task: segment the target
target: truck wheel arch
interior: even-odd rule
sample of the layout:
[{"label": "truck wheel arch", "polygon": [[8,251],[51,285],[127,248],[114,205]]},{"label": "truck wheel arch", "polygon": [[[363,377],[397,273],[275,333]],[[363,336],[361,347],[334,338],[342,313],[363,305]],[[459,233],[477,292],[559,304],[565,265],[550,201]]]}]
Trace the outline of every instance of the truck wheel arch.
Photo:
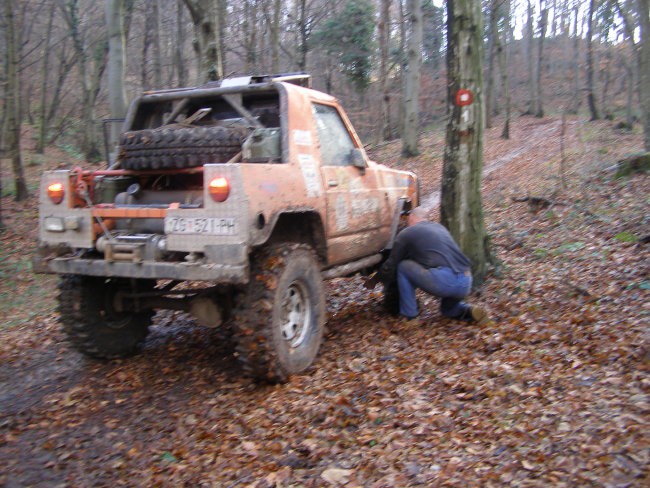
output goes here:
[{"label": "truck wheel arch", "polygon": [[273,215],[265,230],[254,243],[254,246],[269,245],[285,242],[295,242],[308,244],[316,253],[318,258],[321,263],[326,263],[327,255],[327,251],[324,227],[321,215],[314,209],[307,208],[283,212]]}]

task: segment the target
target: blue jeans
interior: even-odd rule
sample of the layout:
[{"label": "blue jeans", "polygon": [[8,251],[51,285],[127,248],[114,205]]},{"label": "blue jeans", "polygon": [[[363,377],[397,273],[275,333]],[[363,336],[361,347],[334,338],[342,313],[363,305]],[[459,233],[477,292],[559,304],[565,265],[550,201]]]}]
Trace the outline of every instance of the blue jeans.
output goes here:
[{"label": "blue jeans", "polygon": [[471,291],[472,279],[471,275],[463,273],[458,273],[447,267],[441,267],[428,269],[411,260],[403,260],[398,264],[397,279],[399,294],[400,314],[410,318],[418,316],[418,309],[415,292],[418,288],[430,294],[441,298],[441,314],[447,317],[458,318],[470,307],[462,301]]}]

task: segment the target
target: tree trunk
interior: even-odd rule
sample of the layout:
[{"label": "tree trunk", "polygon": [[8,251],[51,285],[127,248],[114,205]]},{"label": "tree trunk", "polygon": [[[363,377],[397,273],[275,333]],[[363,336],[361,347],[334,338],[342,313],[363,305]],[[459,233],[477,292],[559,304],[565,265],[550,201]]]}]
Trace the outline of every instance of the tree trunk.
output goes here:
[{"label": "tree trunk", "polygon": [[[475,284],[483,283],[490,257],[484,222],[481,192],[482,168],[482,149],[484,110],[482,70],[483,58],[482,39],[481,4],[479,0],[449,0],[447,4],[448,12],[448,31],[447,56],[449,118],[447,130],[441,191],[441,220],[457,241],[463,251],[472,260]],[[459,89],[470,90],[473,95],[473,103],[462,107],[454,103]]]},{"label": "tree trunk", "polygon": [[625,36],[630,49],[630,61],[623,60],[625,69],[626,85],[626,124],[628,129],[632,129],[634,124],[634,112],[633,103],[634,95],[637,90],[638,70],[641,64],[640,49],[635,40],[634,35],[635,23],[630,17],[630,13],[635,8],[631,5],[634,0],[626,0],[624,8],[620,1],[616,3],[619,13],[623,19],[624,23]]},{"label": "tree trunk", "polygon": [[420,74],[422,59],[422,41],[423,33],[421,0],[408,0],[409,34],[407,48],[408,60],[406,76],[404,87],[404,129],[402,137],[402,155],[407,157],[419,154],[418,143]]},{"label": "tree trunk", "polygon": [[199,82],[204,82],[211,81],[223,78],[223,53],[221,32],[220,3],[214,0],[183,0],[190,14],[195,30],[194,48],[197,55],[199,67],[198,76]]},{"label": "tree trunk", "polygon": [[102,155],[100,148],[100,140],[98,136],[95,107],[100,93],[102,79],[107,66],[108,56],[108,44],[104,38],[93,50],[92,59],[92,71],[89,77],[90,81],[88,105],[90,112],[90,124],[94,139],[93,140],[94,145],[91,152],[86,153],[88,161],[92,161],[96,162],[100,160]]},{"label": "tree trunk", "polygon": [[600,62],[601,68],[601,72],[602,88],[601,92],[600,105],[602,109],[603,117],[607,120],[613,120],[610,104],[608,99],[611,85],[611,81],[612,49],[612,45],[606,45],[606,49],[604,55],[604,61]]},{"label": "tree trunk", "polygon": [[494,72],[495,58],[497,54],[498,34],[498,12],[501,0],[491,0],[489,8],[488,52],[488,64],[486,84],[486,128],[492,128],[492,121],[493,111],[495,107],[495,89]]},{"label": "tree trunk", "polygon": [[282,4],[281,0],[273,0],[273,15],[270,28],[271,46],[271,69],[272,73],[280,73],[280,30],[281,10]]},{"label": "tree trunk", "polygon": [[174,63],[177,76],[177,82],[179,86],[186,86],[188,83],[188,76],[187,67],[185,61],[185,53],[184,48],[186,40],[186,36],[184,22],[184,13],[181,0],[177,0],[176,9],[176,43],[174,47]]},{"label": "tree trunk", "polygon": [[298,4],[299,13],[298,14],[298,32],[299,36],[298,43],[298,69],[303,72],[306,71],[308,48],[307,42],[308,38],[307,25],[306,0],[300,0]]},{"label": "tree trunk", "polygon": [[[2,234],[6,229],[6,225],[5,225],[3,220],[2,203],[2,199],[0,198],[0,234]],[[2,178],[0,178],[0,196],[4,193],[3,192]],[[0,149],[0,154],[1,152],[1,147]]]},{"label": "tree trunk", "polygon": [[504,94],[505,116],[504,124],[502,129],[501,138],[506,139],[510,138],[511,101],[509,81],[509,75],[508,71],[509,61],[508,51],[510,43],[511,19],[510,0],[503,0],[504,9],[502,19],[504,20],[505,28],[503,37],[504,41],[502,44],[500,36],[497,36],[497,53]]},{"label": "tree trunk", "polygon": [[145,35],[150,35],[150,41],[152,49],[152,61],[151,66],[153,74],[152,81],[148,84],[155,89],[159,89],[162,88],[162,54],[160,38],[160,29],[161,31],[160,17],[159,0],[148,0],[147,5],[149,10],[147,16],[146,23],[150,26],[146,28]]},{"label": "tree trunk", "polygon": [[225,40],[229,32],[228,27],[228,0],[216,0],[217,4],[217,13],[216,22],[218,25],[218,40],[219,38],[218,47],[219,50],[218,55],[218,59],[220,60],[221,68],[223,74],[222,77],[227,73],[226,68],[226,45]]},{"label": "tree trunk", "polygon": [[39,129],[38,138],[36,146],[36,152],[43,155],[46,143],[48,126],[47,111],[48,75],[49,71],[50,51],[54,13],[57,5],[53,4],[50,7],[46,32],[45,45],[42,56],[41,83],[41,98],[39,110]]},{"label": "tree trunk", "polygon": [[[66,50],[60,50],[58,58],[58,66],[56,80],[53,91],[51,88],[51,99],[47,114],[47,127],[51,128],[58,114],[61,104],[63,96],[63,90],[66,84],[66,81],[70,73],[74,67],[77,61],[74,55],[67,56]],[[45,143],[50,144],[53,142],[50,136]]]},{"label": "tree trunk", "polygon": [[[107,83],[110,113],[112,119],[124,119],[126,112],[126,98],[124,81],[125,59],[125,40],[123,27],[124,11],[124,4],[123,0],[106,0],[105,9],[109,49],[107,71]],[[121,129],[121,125],[117,123],[112,123],[111,128],[109,146],[112,148],[117,142]]]},{"label": "tree trunk", "polygon": [[[7,94],[6,71],[6,64],[2,63],[0,66],[0,86],[2,90],[2,96],[1,100],[3,101],[2,108],[0,111],[0,175],[2,174],[2,161],[5,157],[6,122],[7,108]],[[2,178],[0,177],[0,233],[2,233],[6,228],[3,222],[2,215],[2,199],[3,191]],[[6,61],[6,44],[4,38],[0,44],[0,50]],[[4,24],[0,24],[0,27],[4,28]],[[2,14],[4,17],[4,10]]]},{"label": "tree trunk", "polygon": [[641,102],[641,119],[644,129],[644,142],[645,150],[650,152],[650,23],[649,0],[637,0],[638,4],[638,12],[640,20],[641,31],[640,50],[640,78],[639,83]]},{"label": "tree trunk", "polygon": [[625,62],[626,84],[626,108],[625,112],[626,122],[626,126],[630,131],[634,125],[634,119],[633,104],[635,89],[636,85],[632,66],[632,62]]},{"label": "tree trunk", "polygon": [[243,24],[245,53],[245,70],[249,73],[253,73],[257,65],[257,38],[258,24],[257,26],[258,9],[257,0],[244,0],[244,20]]},{"label": "tree trunk", "polygon": [[145,6],[144,32],[142,38],[142,52],[140,68],[141,88],[144,91],[153,88],[150,80],[149,69],[149,62],[150,52],[153,42],[153,33],[155,29],[154,19],[151,12],[151,3],[146,1]]},{"label": "tree trunk", "polygon": [[531,0],[528,0],[527,11],[526,33],[527,45],[527,55],[529,83],[529,105],[526,114],[532,115],[536,113],[538,103],[536,99],[538,92],[536,84],[537,82],[537,78],[535,70],[536,66],[535,61],[535,46],[534,23],[534,9]]},{"label": "tree trunk", "polygon": [[574,91],[573,102],[569,113],[577,114],[579,109],[581,96],[580,93],[580,81],[579,58],[579,46],[581,37],[578,32],[579,14],[579,4],[576,3],[574,10],[574,21],[573,44],[573,55],[572,64]]},{"label": "tree trunk", "polygon": [[409,0],[398,0],[399,18],[398,24],[400,33],[398,49],[398,57],[400,68],[400,81],[402,100],[398,107],[398,122],[399,126],[398,131],[401,138],[404,132],[405,109],[405,105],[403,97],[405,89],[407,65],[408,60],[406,55],[407,45],[407,31],[406,24],[405,1]]},{"label": "tree trunk", "polygon": [[391,0],[381,0],[381,7],[378,28],[378,33],[380,49],[380,66],[381,104],[381,140],[389,140],[391,135],[390,132],[390,95],[388,82],[389,72],[389,54],[390,32],[390,12]]},{"label": "tree trunk", "polygon": [[14,0],[4,0],[5,33],[6,67],[6,110],[7,114],[6,125],[6,151],[12,164],[15,188],[15,201],[23,201],[29,197],[24,175],[21,154],[21,127],[19,93],[18,58],[19,44],[17,34],[18,25],[14,16]]},{"label": "tree trunk", "polygon": [[535,85],[537,92],[535,97],[536,103],[534,114],[536,117],[540,118],[544,116],[543,105],[543,98],[542,75],[544,59],[543,58],[543,49],[547,26],[548,18],[548,9],[545,7],[544,0],[540,0],[540,4],[539,39],[537,44],[538,50],[536,76],[536,81]]},{"label": "tree trunk", "polygon": [[59,0],[59,5],[70,32],[75,53],[77,57],[78,75],[82,101],[81,114],[81,150],[87,160],[92,161],[98,160],[101,154],[98,142],[97,131],[95,125],[95,112],[94,103],[96,98],[99,81],[98,77],[103,71],[101,64],[101,53],[95,53],[95,58],[100,63],[95,66],[95,70],[91,72],[91,58],[82,33],[80,29],[81,25],[81,20],[79,16],[79,0]]},{"label": "tree trunk", "polygon": [[596,103],[595,89],[594,84],[594,61],[593,42],[594,16],[597,5],[597,0],[590,0],[588,16],[587,48],[587,99],[592,121],[597,120],[600,118]]}]

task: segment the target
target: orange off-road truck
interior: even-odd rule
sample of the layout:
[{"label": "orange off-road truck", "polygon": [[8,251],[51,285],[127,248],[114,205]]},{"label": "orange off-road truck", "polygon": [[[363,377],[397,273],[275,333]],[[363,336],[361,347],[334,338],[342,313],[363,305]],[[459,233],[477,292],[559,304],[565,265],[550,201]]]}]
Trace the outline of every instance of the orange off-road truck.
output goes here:
[{"label": "orange off-road truck", "polygon": [[147,92],[131,103],[113,162],[106,170],[67,169],[44,172],[40,188],[39,249],[33,263],[36,272],[60,274],[59,311],[63,328],[74,347],[90,357],[111,358],[132,354],[145,339],[155,309],[187,310],[206,326],[231,328],[237,353],[246,371],[257,378],[279,382],[310,367],[321,344],[326,314],[323,280],[374,271],[390,248],[402,214],[418,204],[418,184],[414,173],[395,170],[369,160],[361,142],[339,103],[332,96],[310,89],[307,74],[231,78],[199,87]]}]

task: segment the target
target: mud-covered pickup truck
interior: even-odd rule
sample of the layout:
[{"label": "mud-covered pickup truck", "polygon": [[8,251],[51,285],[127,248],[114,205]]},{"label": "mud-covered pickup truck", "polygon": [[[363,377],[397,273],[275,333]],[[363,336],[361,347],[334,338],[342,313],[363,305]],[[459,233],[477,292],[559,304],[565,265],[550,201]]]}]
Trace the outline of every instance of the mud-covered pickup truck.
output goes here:
[{"label": "mud-covered pickup truck", "polygon": [[323,279],[369,272],[376,268],[391,245],[401,214],[418,204],[418,188],[415,174],[391,169],[369,160],[353,127],[335,97],[310,89],[308,75],[280,75],[227,79],[199,87],[147,92],[131,103],[114,162],[105,170],[68,169],[44,172],[40,188],[39,249],[33,261],[36,272],[60,274],[59,301],[60,320],[72,344],[84,354],[105,359],[133,353],[146,336],[155,308],[190,311],[204,326],[230,326],[243,369],[258,378],[279,382],[311,366],[321,343],[326,315]]}]

